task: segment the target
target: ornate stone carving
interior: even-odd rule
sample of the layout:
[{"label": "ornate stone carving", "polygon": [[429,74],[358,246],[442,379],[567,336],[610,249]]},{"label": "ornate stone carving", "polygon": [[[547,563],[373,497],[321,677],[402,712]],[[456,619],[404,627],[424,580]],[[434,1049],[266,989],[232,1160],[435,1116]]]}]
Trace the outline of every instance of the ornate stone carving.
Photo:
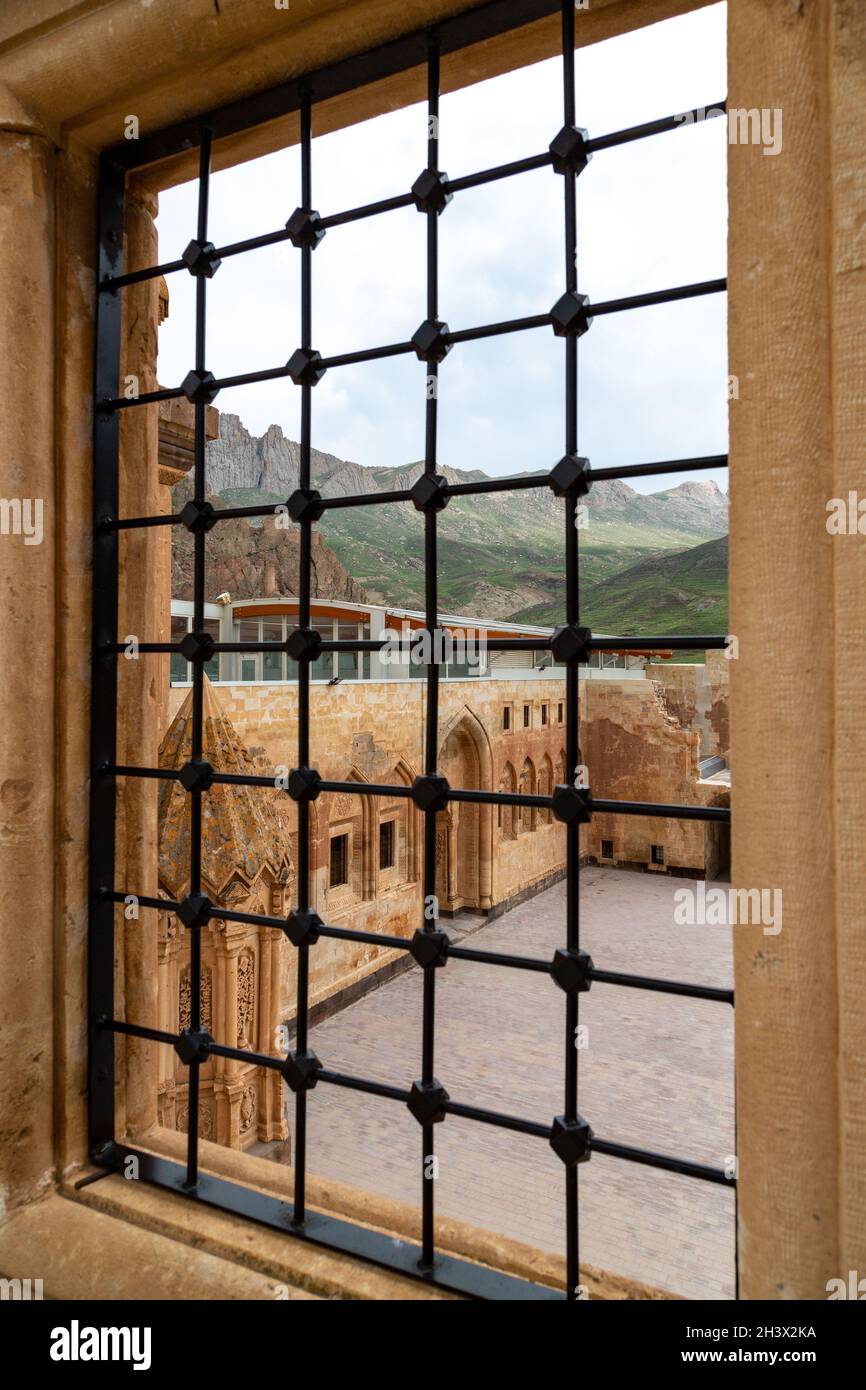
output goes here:
[{"label": "ornate stone carving", "polygon": [[330,818],[332,822],[350,817],[357,812],[357,799],[348,793],[340,793],[334,799],[331,816]]},{"label": "ornate stone carving", "polygon": [[248,1131],[255,1121],[257,1110],[257,1094],[255,1084],[245,1086],[241,1099],[240,1108],[240,1129],[241,1133]]},{"label": "ornate stone carving", "polygon": [[239,954],[237,969],[237,1046],[242,1047],[251,1047],[254,1034],[255,978],[255,959],[252,950],[244,950]]},{"label": "ornate stone carving", "polygon": [[[191,1027],[191,984],[189,967],[187,965],[181,972],[179,983],[179,1030]],[[207,1032],[212,1032],[212,972],[210,967],[204,966],[201,973],[201,1025]]]},{"label": "ornate stone carving", "polygon": [[[213,1113],[211,1104],[207,1101],[201,1101],[199,1105],[199,1137],[203,1139],[213,1139]],[[188,1133],[189,1107],[188,1101],[177,1107],[176,1129],[181,1132]]]}]

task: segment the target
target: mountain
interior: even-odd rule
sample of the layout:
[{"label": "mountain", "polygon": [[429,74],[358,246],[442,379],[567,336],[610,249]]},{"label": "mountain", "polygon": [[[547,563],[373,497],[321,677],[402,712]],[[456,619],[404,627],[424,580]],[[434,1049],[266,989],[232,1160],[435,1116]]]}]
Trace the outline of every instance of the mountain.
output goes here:
[{"label": "mountain", "polygon": [[[564,579],[563,539],[564,507],[546,487],[452,499],[439,518],[439,593],[443,610],[503,619],[556,605]],[[656,555],[690,549],[727,533],[727,500],[713,481],[689,481],[653,495],[640,494],[620,480],[595,482],[587,499],[588,526],[580,532],[581,581],[589,587]],[[372,599],[423,607],[423,516],[407,503],[326,511],[318,526],[341,563]],[[207,444],[208,486],[231,506],[284,501],[298,484],[299,446],[273,424],[260,438],[250,434],[236,415],[222,414],[219,438]],[[419,462],[388,468],[368,468],[313,449],[311,456],[311,483],[325,496],[366,494],[410,488],[424,466]],[[483,471],[441,468],[452,483],[485,479]]]},{"label": "mountain", "polygon": [[[598,583],[583,585],[581,593],[581,620],[594,630],[624,636],[646,634],[726,634],[728,611],[728,537],[722,537],[684,551],[649,557]],[[554,626],[565,621],[561,593],[555,598],[513,616],[520,620]]]},{"label": "mountain", "polygon": [[[212,602],[219,593],[227,590],[234,599],[270,597],[298,593],[299,577],[298,531],[294,525],[278,530],[271,519],[228,518],[208,532],[206,547],[207,600]],[[312,596],[341,598],[360,603],[368,601],[365,591],[346,571],[320,533],[314,531],[311,561]],[[172,594],[174,598],[191,600],[194,596],[193,537],[183,528],[175,527],[172,538]],[[173,488],[173,505],[179,511],[193,493],[192,478],[186,477]],[[211,494],[208,500],[219,510],[227,505],[218,495]]]}]

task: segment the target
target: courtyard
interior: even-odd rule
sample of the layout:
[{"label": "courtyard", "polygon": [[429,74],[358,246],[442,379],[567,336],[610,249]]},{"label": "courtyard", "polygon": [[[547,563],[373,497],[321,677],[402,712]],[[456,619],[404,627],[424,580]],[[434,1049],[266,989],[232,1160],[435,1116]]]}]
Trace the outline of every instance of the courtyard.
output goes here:
[{"label": "courtyard", "polygon": [[[580,1019],[586,1031],[579,1057],[579,1108],[598,1136],[720,1166],[734,1153],[733,1011],[725,1004],[597,983],[581,998]],[[437,974],[437,1075],[453,1099],[544,1122],[562,1111],[564,996],[545,975],[455,960]],[[580,1171],[581,1260],[694,1299],[734,1297],[734,1192],[723,1187],[596,1154]],[[556,1253],[564,1253],[563,1167],[544,1141],[449,1116],[436,1130],[437,1211]],[[728,988],[732,980],[730,927],[675,924],[675,893],[695,880],[589,866],[581,870],[582,943],[598,967]],[[420,1132],[409,1112],[396,1102],[323,1085],[309,1098],[308,1164],[313,1173],[418,1205]],[[385,1083],[407,1085],[420,1074],[422,972],[414,967],[313,1028],[310,1043],[326,1067]],[[478,919],[464,915],[444,924],[452,938],[470,932],[473,948],[549,958],[565,937],[565,885],[561,882],[478,929]]]}]

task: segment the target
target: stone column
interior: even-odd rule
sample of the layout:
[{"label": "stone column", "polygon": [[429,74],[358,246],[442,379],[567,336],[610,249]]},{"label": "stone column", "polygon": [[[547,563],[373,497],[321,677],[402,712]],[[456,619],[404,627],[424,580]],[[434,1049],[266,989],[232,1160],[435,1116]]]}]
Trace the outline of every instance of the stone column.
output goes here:
[{"label": "stone column", "polygon": [[0,972],[0,1014],[5,1022],[5,1041],[0,1053],[0,1128],[3,1134],[2,1174],[8,1208],[40,1194],[50,1183],[53,1169],[53,1064],[54,1046],[52,962],[54,951],[54,827],[56,786],[54,657],[55,639],[55,537],[58,524],[55,466],[55,252],[54,151],[49,141],[5,91],[0,89],[0,306],[0,494],[0,639],[4,653],[0,734],[0,911],[5,925],[3,966]]},{"label": "stone column", "polygon": [[731,631],[739,641],[739,658],[731,662],[732,754],[732,877],[735,887],[782,888],[784,921],[778,936],[744,925],[735,926],[741,1294],[744,1298],[825,1299],[828,1280],[866,1267],[866,1110],[862,1082],[866,977],[866,868],[863,855],[865,738],[861,695],[866,671],[866,537],[828,535],[826,501],[864,487],[866,266],[862,161],[866,140],[866,12],[856,0],[793,4],[785,0],[729,0],[729,107],[782,111],[782,151],[768,156],[759,144],[729,146],[731,371],[738,378],[738,398],[731,401]]}]

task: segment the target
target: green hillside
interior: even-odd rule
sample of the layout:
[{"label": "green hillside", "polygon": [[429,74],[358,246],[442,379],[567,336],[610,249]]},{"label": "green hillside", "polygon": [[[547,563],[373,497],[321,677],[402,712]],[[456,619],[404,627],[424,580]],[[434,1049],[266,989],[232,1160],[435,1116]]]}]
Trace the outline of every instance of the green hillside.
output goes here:
[{"label": "green hillside", "polygon": [[[651,556],[599,581],[591,579],[585,568],[582,573],[581,618],[594,630],[618,635],[663,634],[724,634],[727,630],[728,609],[727,590],[728,548],[726,536],[679,552]],[[561,585],[551,586],[551,598],[513,614],[516,620],[554,625],[565,621]]]},{"label": "green hillside", "polygon": [[[555,622],[564,580],[563,507],[546,489],[453,498],[438,518],[439,603],[445,610],[501,619],[509,617]],[[726,499],[708,483],[691,483],[654,495],[639,494],[620,483],[598,483],[591,491],[588,504],[589,525],[580,532],[581,578],[588,592],[645,562],[651,569],[637,580],[642,588],[658,559],[687,551],[726,531]],[[375,599],[408,607],[423,607],[423,517],[408,503],[327,511],[318,525],[343,566]],[[285,501],[279,494],[253,488],[221,488],[220,495],[230,506]],[[410,486],[419,465],[404,468],[370,470],[378,491]],[[464,481],[476,475],[455,470],[455,481]]]}]

